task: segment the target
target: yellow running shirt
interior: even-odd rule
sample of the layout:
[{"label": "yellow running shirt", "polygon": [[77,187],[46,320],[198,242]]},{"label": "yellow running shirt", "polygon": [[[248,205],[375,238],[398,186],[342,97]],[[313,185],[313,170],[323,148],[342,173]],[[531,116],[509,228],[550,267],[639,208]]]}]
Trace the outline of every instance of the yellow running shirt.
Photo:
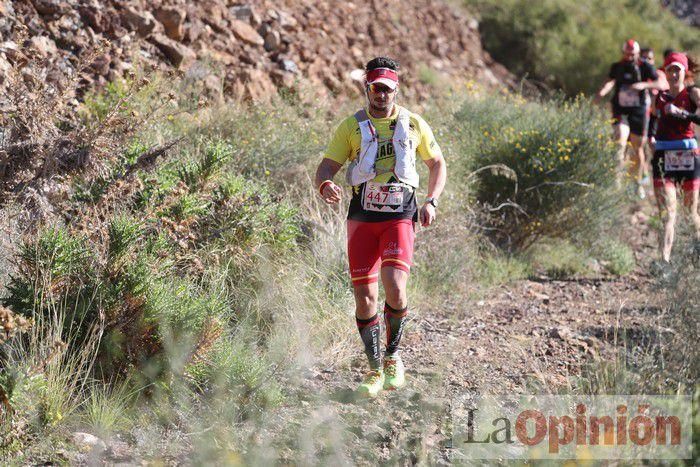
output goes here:
[{"label": "yellow running shirt", "polygon": [[[389,171],[376,176],[372,182],[383,184],[399,182],[390,170],[394,167],[395,162],[394,149],[391,139],[393,135],[400,107],[395,104],[392,116],[384,118],[374,118],[367,112],[378,136],[378,152],[376,160],[376,168],[378,172]],[[336,130],[325,152],[324,157],[342,164],[355,159],[359,155],[361,148],[361,134],[359,124],[353,114],[342,121]],[[404,185],[403,205],[396,207],[396,212],[378,212],[365,210],[362,205],[362,195],[365,184],[353,187],[353,194],[347,219],[375,222],[387,220],[413,218],[415,221],[416,213],[415,192],[409,187]],[[418,115],[409,111],[409,137],[414,142],[418,154],[424,161],[441,156],[441,150],[435,139],[432,131],[428,124]]]}]

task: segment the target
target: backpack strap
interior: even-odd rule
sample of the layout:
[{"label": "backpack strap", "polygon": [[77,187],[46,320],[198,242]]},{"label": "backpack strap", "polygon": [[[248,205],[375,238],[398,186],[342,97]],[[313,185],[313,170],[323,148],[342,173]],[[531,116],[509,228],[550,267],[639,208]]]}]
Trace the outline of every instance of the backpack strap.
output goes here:
[{"label": "backpack strap", "polygon": [[364,108],[359,110],[354,114],[355,119],[360,123],[369,120],[369,116]]}]

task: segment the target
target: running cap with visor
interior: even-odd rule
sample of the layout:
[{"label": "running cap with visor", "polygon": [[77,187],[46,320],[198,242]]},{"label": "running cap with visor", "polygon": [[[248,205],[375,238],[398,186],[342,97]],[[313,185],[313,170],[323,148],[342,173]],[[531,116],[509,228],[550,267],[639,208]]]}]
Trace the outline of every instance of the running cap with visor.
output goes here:
[{"label": "running cap with visor", "polygon": [[397,88],[398,82],[398,75],[396,71],[392,69],[388,68],[377,68],[367,72],[366,79],[367,85],[378,83],[384,84],[393,90]]},{"label": "running cap with visor", "polygon": [[639,53],[640,51],[640,47],[638,42],[633,39],[629,39],[624,43],[622,48],[622,52],[627,53]]},{"label": "running cap with visor", "polygon": [[688,70],[688,59],[686,55],[682,53],[678,52],[672,52],[665,58],[664,63],[664,70],[666,70],[672,66],[677,66],[686,71]]}]

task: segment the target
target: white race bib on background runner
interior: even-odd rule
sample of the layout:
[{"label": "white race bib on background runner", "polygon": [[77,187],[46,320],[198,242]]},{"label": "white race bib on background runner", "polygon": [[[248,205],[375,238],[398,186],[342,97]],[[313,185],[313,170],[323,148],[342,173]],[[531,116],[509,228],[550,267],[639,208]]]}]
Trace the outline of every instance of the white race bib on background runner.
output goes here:
[{"label": "white race bib on background runner", "polygon": [[392,183],[384,184],[373,182],[367,182],[365,185],[362,200],[362,208],[367,211],[402,213],[403,211],[404,190],[408,189],[405,185],[398,183]]},{"label": "white race bib on background runner", "polygon": [[664,171],[691,171],[695,169],[695,150],[692,149],[688,150],[668,150],[664,152]]},{"label": "white race bib on background runner", "polygon": [[619,90],[618,97],[618,102],[621,107],[639,107],[641,104],[640,96],[640,92],[633,89],[627,85],[622,85]]}]

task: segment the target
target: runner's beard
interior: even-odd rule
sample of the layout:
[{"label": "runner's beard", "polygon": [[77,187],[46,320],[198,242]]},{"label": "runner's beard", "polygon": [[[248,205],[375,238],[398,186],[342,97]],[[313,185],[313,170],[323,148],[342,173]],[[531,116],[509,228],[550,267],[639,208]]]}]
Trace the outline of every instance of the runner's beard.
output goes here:
[{"label": "runner's beard", "polygon": [[388,98],[383,101],[374,100],[370,99],[370,108],[373,110],[384,112],[392,109],[394,98]]}]

